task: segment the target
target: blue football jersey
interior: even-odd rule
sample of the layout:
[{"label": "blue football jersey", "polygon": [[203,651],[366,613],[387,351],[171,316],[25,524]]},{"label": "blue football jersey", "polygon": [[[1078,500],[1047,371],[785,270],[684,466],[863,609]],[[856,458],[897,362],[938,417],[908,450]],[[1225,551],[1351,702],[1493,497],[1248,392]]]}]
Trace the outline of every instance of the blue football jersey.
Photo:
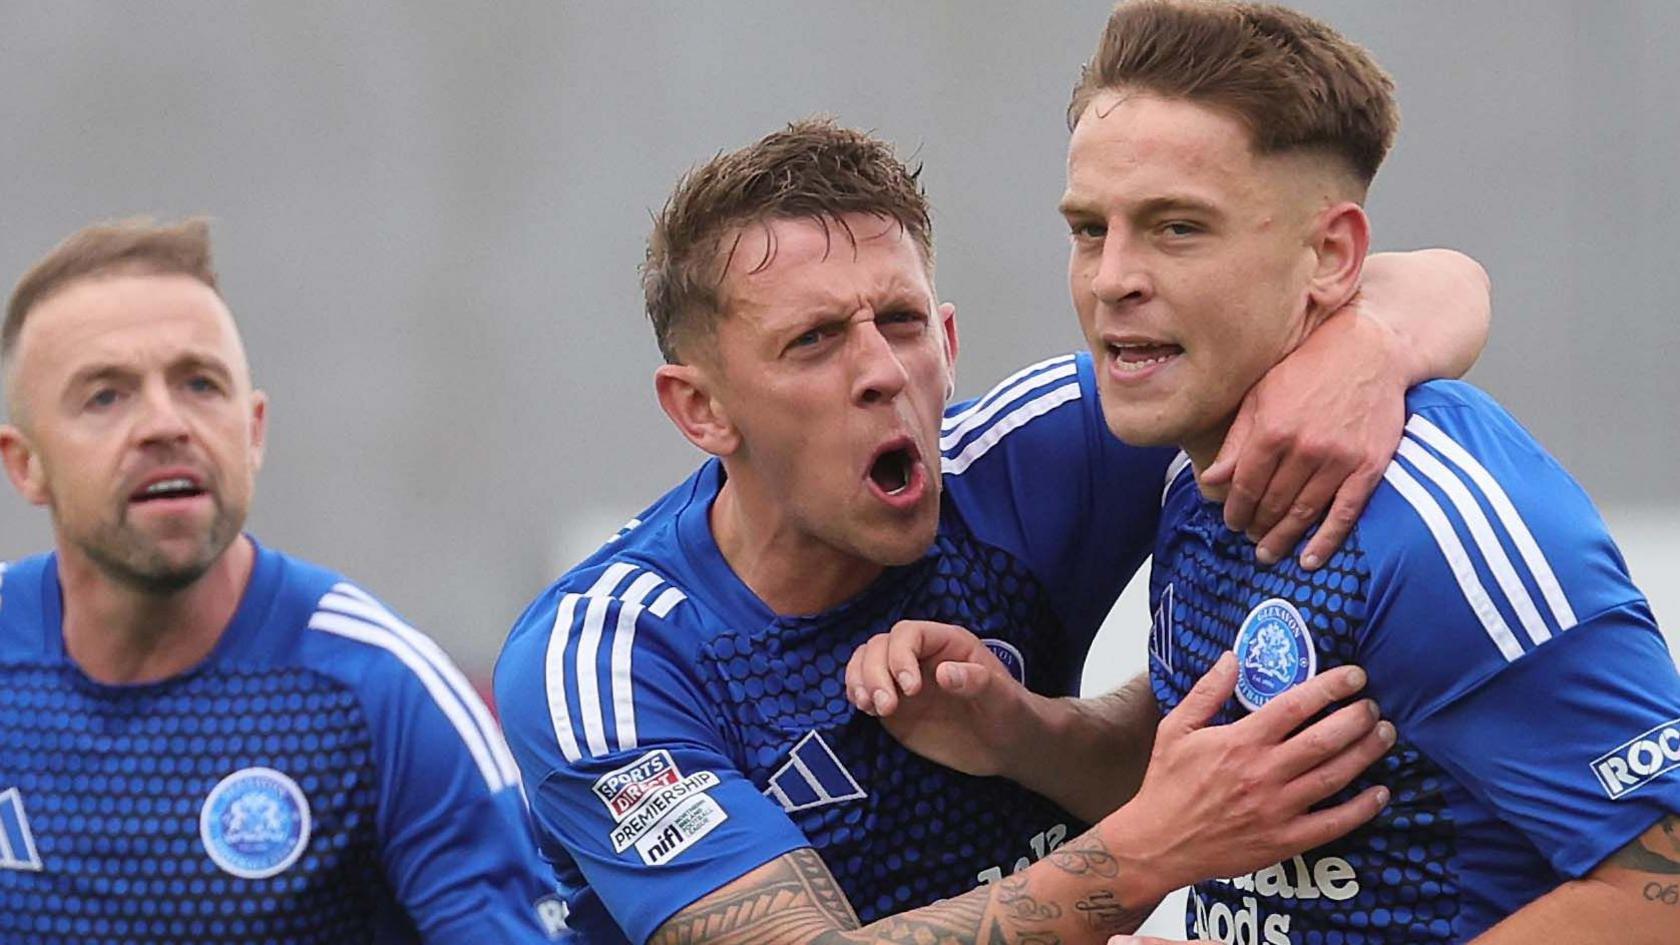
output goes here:
[{"label": "blue football jersey", "polygon": [[91,680],[66,656],[56,556],[38,556],[0,568],[0,942],[45,945],[144,943],[368,943],[547,942],[563,908],[536,852],[515,765],[484,704],[441,650],[372,597],[336,574],[259,546],[250,580],[234,617],[209,656],[193,670],[159,683],[115,687]]},{"label": "blue football jersey", "polygon": [[1256,565],[1251,542],[1223,527],[1220,507],[1202,499],[1188,470],[1169,485],[1152,576],[1151,677],[1162,707],[1170,710],[1225,649],[1239,658],[1238,693],[1216,721],[1232,721],[1317,672],[1352,662],[1369,671],[1368,693],[1399,729],[1397,745],[1338,800],[1375,783],[1389,786],[1393,802],[1375,821],[1342,839],[1254,874],[1196,885],[1186,921],[1196,936],[1230,943],[1462,943],[1566,880],[1581,877],[1680,803],[1680,676],[1643,598],[1587,495],[1529,434],[1484,393],[1459,382],[1431,382],[1410,392],[1405,438],[1352,536],[1320,572],[1305,573],[1293,559],[1269,568]]},{"label": "blue football jersey", "polygon": [[513,628],[495,673],[496,700],[529,792],[543,853],[553,864],[568,901],[571,925],[591,943],[643,942],[675,912],[764,863],[801,847],[817,850],[865,922],[930,903],[1021,868],[1084,828],[1062,809],[1004,779],[968,777],[914,756],[844,698],[844,667],[855,648],[903,618],[961,624],[983,639],[1028,687],[1048,695],[1074,694],[1090,638],[1150,548],[1170,451],[1129,449],[1112,438],[1102,420],[1089,359],[1084,354],[1053,359],[1021,371],[978,400],[948,410],[942,428],[943,503],[936,542],[918,562],[888,570],[859,596],[821,615],[774,614],[733,574],[713,539],[707,515],[723,481],[720,463],[710,461],[537,599]]}]

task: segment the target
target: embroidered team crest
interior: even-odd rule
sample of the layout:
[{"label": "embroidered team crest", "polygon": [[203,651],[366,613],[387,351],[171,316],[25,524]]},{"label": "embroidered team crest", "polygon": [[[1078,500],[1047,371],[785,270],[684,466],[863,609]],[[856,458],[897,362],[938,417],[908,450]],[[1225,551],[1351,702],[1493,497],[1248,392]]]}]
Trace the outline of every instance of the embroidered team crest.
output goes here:
[{"label": "embroidered team crest", "polygon": [[306,797],[294,781],[282,772],[263,767],[250,767],[226,776],[209,792],[200,811],[200,835],[207,853],[217,866],[235,876],[248,879],[261,879],[276,875],[293,865],[307,845],[311,829],[311,816]]},{"label": "embroidered team crest", "polygon": [[997,658],[1015,681],[1024,685],[1026,673],[1024,659],[1018,648],[1006,641],[994,638],[981,639],[981,643]]},{"label": "embroidered team crest", "polygon": [[1288,689],[1313,677],[1316,672],[1316,651],[1307,624],[1293,604],[1281,598],[1273,598],[1263,602],[1250,611],[1237,632],[1234,649],[1238,664],[1237,697],[1242,704],[1253,712]]}]

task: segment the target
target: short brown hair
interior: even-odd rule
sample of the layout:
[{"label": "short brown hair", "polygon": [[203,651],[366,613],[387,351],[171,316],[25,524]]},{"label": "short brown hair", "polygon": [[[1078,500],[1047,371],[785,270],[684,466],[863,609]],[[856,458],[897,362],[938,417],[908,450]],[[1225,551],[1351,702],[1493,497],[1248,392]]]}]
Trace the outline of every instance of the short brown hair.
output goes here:
[{"label": "short brown hair", "polygon": [[[723,309],[719,288],[743,226],[779,219],[815,219],[827,229],[832,220],[853,242],[856,238],[840,217],[848,213],[868,213],[896,222],[917,242],[929,267],[933,257],[931,218],[925,194],[919,182],[920,166],[910,167],[898,159],[889,144],[866,133],[837,126],[831,119],[813,118],[795,122],[743,149],[721,154],[686,174],[655,219],[642,270],[644,301],[661,352],[668,363],[679,363],[678,344],[700,328],[710,328]],[[776,253],[772,243],[758,267],[768,266]]]},{"label": "short brown hair", "polygon": [[0,362],[10,359],[29,312],[43,300],[73,282],[118,271],[187,275],[220,292],[212,264],[208,220],[196,217],[171,225],[157,225],[148,219],[140,218],[90,225],[69,236],[21,277],[11,295],[3,328],[0,328]]},{"label": "short brown hair", "polygon": [[1136,89],[1171,98],[1181,98],[1224,110],[1241,119],[1251,130],[1253,147],[1261,155],[1312,148],[1341,157],[1365,186],[1369,184],[1393,142],[1399,123],[1392,79],[1373,61],[1368,52],[1321,22],[1281,6],[1213,0],[1129,0],[1118,5],[1111,14],[1094,56],[1084,65],[1067,113],[1071,131],[1094,96],[1103,90]]}]

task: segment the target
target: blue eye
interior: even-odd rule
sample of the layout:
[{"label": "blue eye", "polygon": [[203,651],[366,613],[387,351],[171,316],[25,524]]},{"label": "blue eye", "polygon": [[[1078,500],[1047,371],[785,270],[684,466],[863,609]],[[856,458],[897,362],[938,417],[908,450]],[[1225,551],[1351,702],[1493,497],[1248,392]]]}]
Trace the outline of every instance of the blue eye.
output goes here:
[{"label": "blue eye", "polygon": [[118,392],[111,388],[103,388],[96,391],[87,401],[87,407],[96,409],[108,407],[114,405],[118,399]]},{"label": "blue eye", "polygon": [[1168,236],[1177,237],[1186,237],[1195,235],[1200,232],[1200,228],[1194,224],[1182,221],[1170,221],[1161,226]]},{"label": "blue eye", "polygon": [[1096,240],[1106,237],[1107,226],[1099,223],[1075,223],[1070,228],[1071,235],[1076,239]]}]

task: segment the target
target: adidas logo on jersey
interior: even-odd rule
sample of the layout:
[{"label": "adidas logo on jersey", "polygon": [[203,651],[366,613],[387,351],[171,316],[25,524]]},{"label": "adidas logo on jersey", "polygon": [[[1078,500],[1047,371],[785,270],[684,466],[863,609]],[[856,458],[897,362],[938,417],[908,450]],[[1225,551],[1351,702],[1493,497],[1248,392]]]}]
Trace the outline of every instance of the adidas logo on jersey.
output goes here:
[{"label": "adidas logo on jersey", "polygon": [[13,787],[0,793],[0,869],[38,872],[44,868],[36,848],[19,789]]},{"label": "adidas logo on jersey", "polygon": [[764,793],[780,804],[789,813],[867,797],[866,793],[817,732],[813,730],[804,735],[790,752],[790,758],[770,778]]},{"label": "adidas logo on jersey", "polygon": [[1680,717],[1659,725],[1592,761],[1592,769],[1609,797],[1618,799],[1680,765]]}]

